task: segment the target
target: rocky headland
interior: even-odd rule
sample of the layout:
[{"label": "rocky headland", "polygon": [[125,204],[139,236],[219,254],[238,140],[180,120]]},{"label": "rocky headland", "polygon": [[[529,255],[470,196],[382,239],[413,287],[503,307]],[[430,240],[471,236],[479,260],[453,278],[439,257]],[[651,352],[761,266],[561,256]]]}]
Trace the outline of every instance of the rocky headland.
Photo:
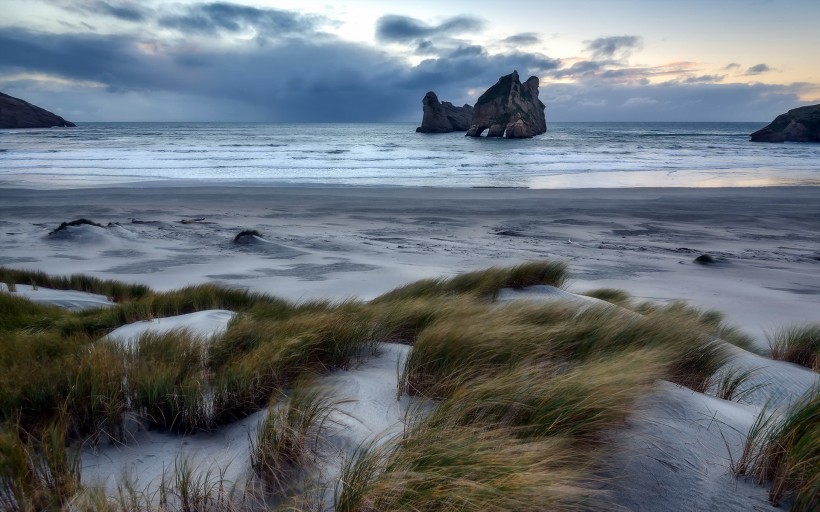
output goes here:
[{"label": "rocky headland", "polygon": [[423,99],[423,118],[421,126],[416,129],[416,132],[425,133],[446,133],[456,131],[465,131],[469,129],[473,115],[473,107],[467,104],[460,107],[455,106],[449,102],[440,102],[437,96],[433,91],[429,91]]},{"label": "rocky headland", "polygon": [[433,91],[428,92],[423,99],[423,118],[421,126],[415,130],[421,133],[446,133],[456,131],[466,131],[467,136],[480,137],[486,129],[488,137],[529,138],[546,132],[545,106],[538,98],[539,79],[533,76],[522,84],[516,70],[511,74],[501,77],[498,82],[482,94],[474,107],[466,104],[459,108],[448,102],[441,102]]},{"label": "rocky headland", "polygon": [[62,127],[74,127],[75,124],[60,117],[46,110],[31,104],[23,100],[1,93],[0,94],[0,128],[39,128]]},{"label": "rocky headland", "polygon": [[538,98],[539,79],[533,76],[522,84],[516,70],[511,74],[501,77],[498,82],[481,95],[475,105],[473,117],[467,136],[478,137],[487,129],[487,137],[529,138],[546,132],[545,106]]},{"label": "rocky headland", "polygon": [[785,114],[780,115],[771,123],[762,129],[751,134],[751,142],[820,142],[820,104],[791,109]]}]

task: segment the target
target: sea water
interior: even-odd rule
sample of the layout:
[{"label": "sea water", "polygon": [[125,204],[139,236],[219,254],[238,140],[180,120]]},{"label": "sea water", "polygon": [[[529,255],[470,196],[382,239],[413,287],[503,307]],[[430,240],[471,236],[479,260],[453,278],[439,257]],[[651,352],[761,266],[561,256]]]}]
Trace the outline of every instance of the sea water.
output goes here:
[{"label": "sea water", "polygon": [[463,133],[418,134],[411,123],[379,124],[248,124],[226,123],[82,123],[76,128],[0,130],[0,187],[61,188],[122,185],[143,186],[162,185],[181,186],[203,184],[262,185],[584,188],[603,187],[678,187],[820,185],[820,144],[770,144],[749,142],[749,134],[766,123],[550,123],[548,132],[532,139],[513,140],[464,137]]}]

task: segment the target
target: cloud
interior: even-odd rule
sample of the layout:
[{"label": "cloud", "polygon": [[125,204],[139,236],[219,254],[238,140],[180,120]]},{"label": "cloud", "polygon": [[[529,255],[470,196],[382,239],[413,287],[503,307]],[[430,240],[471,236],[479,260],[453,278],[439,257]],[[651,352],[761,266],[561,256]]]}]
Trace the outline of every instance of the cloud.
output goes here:
[{"label": "cloud", "polygon": [[735,70],[740,68],[741,67],[739,63],[732,62],[727,65],[723,68],[721,68],[725,71]]},{"label": "cloud", "polygon": [[615,84],[605,87],[580,83],[568,84],[552,84],[541,87],[541,98],[547,105],[547,121],[678,121],[761,121],[766,122],[779,114],[801,103],[799,99],[800,88],[795,85],[789,86],[761,84],[699,84],[668,83],[663,85]]},{"label": "cloud", "polygon": [[435,55],[439,51],[432,41],[426,40],[421,40],[414,51],[415,54],[420,55]]},{"label": "cloud", "polygon": [[644,106],[655,105],[660,102],[656,99],[644,97],[632,97],[628,99],[623,103],[623,107],[640,107]]},{"label": "cloud", "polygon": [[152,12],[137,3],[131,2],[121,2],[101,0],[91,2],[78,2],[71,5],[72,8],[93,14],[99,14],[116,18],[126,21],[135,22],[141,22],[146,20]]},{"label": "cloud", "polygon": [[484,22],[477,18],[465,15],[448,18],[436,25],[429,25],[415,18],[397,15],[384,15],[376,21],[376,36],[379,41],[386,42],[407,43],[423,39],[429,39],[443,36],[448,37],[458,34],[481,31],[484,27]]},{"label": "cloud", "polygon": [[[533,74],[542,78],[541,97],[548,107],[548,119],[585,121],[658,120],[678,121],[767,120],[800,103],[800,94],[817,85],[787,86],[718,83],[720,75],[703,75],[696,63],[679,62],[653,67],[627,66],[621,61],[606,58],[567,62],[536,52],[519,51],[492,53],[486,48],[446,39],[437,50],[438,40],[420,39],[417,44],[437,52],[414,65],[371,46],[333,38],[273,37],[264,46],[251,41],[221,49],[218,45],[193,45],[187,39],[157,40],[148,31],[137,34],[62,34],[38,32],[0,26],[0,86],[14,89],[15,95],[45,106],[72,120],[215,120],[297,122],[411,121],[420,119],[422,96],[431,89],[442,99],[456,104],[471,103],[501,76],[517,68],[523,79]],[[245,23],[247,11],[239,10],[222,22]],[[296,30],[313,30],[316,26],[309,23]],[[548,83],[551,77],[572,83]],[[214,30],[222,32],[234,29],[217,26]],[[298,25],[300,14],[292,13]]]},{"label": "cloud", "polygon": [[725,79],[725,75],[702,75],[698,76],[689,76],[682,80],[685,83],[693,84],[694,83],[715,83],[723,81]]},{"label": "cloud", "polygon": [[541,43],[540,37],[536,34],[531,32],[521,33],[510,36],[502,40],[501,42],[511,46],[529,46]]},{"label": "cloud", "polygon": [[629,55],[632,50],[639,49],[642,44],[642,39],[637,36],[614,36],[599,38],[586,42],[586,50],[592,54],[594,58],[612,58],[619,54],[624,57]]},{"label": "cloud", "polygon": [[190,5],[183,8],[181,12],[161,15],[157,21],[160,26],[179,30],[185,33],[216,34],[220,32],[235,33],[252,30],[259,35],[270,36],[280,36],[310,32],[316,29],[318,20],[317,16],[306,16],[295,12],[270,8],[259,8],[223,2]]},{"label": "cloud", "polygon": [[745,74],[748,75],[757,75],[772,71],[772,69],[766,63],[761,63],[748,68]]},{"label": "cloud", "polygon": [[573,62],[571,66],[563,66],[550,71],[546,75],[551,78],[562,79],[571,79],[589,84],[605,85],[610,84],[648,84],[662,79],[666,82],[686,82],[690,83],[719,81],[724,77],[717,75],[696,75],[699,65],[692,62],[674,62],[658,66],[628,66],[623,61],[613,60],[581,60]]},{"label": "cloud", "polygon": [[[491,55],[481,46],[462,46],[441,57],[429,58],[414,66],[366,45],[327,38],[316,41],[287,38],[263,47],[253,44],[231,51],[141,40],[127,35],[90,35],[37,33],[20,29],[0,28],[0,46],[9,51],[0,52],[0,75],[12,72],[34,72],[80,82],[95,82],[113,98],[169,98],[173,95],[199,98],[208,102],[211,111],[220,111],[218,104],[227,105],[221,110],[226,118],[234,119],[237,103],[253,106],[253,121],[391,121],[415,118],[424,92],[433,89],[444,99],[460,103],[475,101],[466,92],[471,89],[482,90],[496,81],[500,75],[517,69],[525,76],[540,74],[559,65],[559,61],[540,54],[517,52]],[[133,115],[144,115],[141,105]]]}]

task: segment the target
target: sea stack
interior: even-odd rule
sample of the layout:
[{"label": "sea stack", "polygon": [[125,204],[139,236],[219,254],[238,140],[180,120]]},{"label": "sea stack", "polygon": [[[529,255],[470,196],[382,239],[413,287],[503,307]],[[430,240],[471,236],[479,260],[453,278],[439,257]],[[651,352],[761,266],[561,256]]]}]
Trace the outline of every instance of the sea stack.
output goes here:
[{"label": "sea stack", "polygon": [[1,93],[0,94],[0,128],[39,128],[62,127],[75,127],[75,124],[60,117],[46,110],[31,104],[23,100]]},{"label": "sea stack", "polygon": [[785,114],[780,115],[771,123],[762,129],[751,134],[751,142],[820,142],[820,104],[791,109]]},{"label": "sea stack", "polygon": [[465,131],[469,128],[473,114],[473,107],[466,104],[461,107],[458,107],[449,102],[440,102],[436,94],[432,90],[423,97],[423,118],[421,126],[416,129],[416,132],[425,133],[446,133],[456,131]]},{"label": "sea stack", "polygon": [[487,137],[530,138],[539,134],[545,133],[547,129],[544,111],[545,105],[539,100],[538,95],[539,79],[533,75],[523,85],[516,70],[510,74],[502,77],[480,97],[474,107],[473,119],[466,136],[479,137],[487,129]]}]

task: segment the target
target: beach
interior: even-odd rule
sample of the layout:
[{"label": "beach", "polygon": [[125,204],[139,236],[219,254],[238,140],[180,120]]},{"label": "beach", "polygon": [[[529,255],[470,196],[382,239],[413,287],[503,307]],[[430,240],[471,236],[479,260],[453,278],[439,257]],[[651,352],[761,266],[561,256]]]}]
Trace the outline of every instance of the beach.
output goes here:
[{"label": "beach", "polygon": [[[98,277],[146,284],[160,291],[206,282],[263,292],[291,300],[371,298],[411,281],[539,259],[562,260],[570,265],[570,290],[577,292],[603,287],[622,288],[638,297],[655,301],[686,300],[697,306],[718,309],[765,346],[764,332],[788,325],[820,320],[820,187],[786,187],[705,189],[584,189],[572,190],[302,187],[197,187],[183,186],[44,190],[0,189],[0,265],[63,274],[82,273]],[[66,237],[47,235],[60,224],[83,217],[111,228],[92,227]],[[256,230],[262,238],[250,244],[233,244],[234,236],[245,229]],[[699,265],[692,261],[704,253],[718,260],[715,265]]]},{"label": "beach", "polygon": [[[754,419],[767,410],[784,411],[818,384],[817,373],[792,363],[767,359],[768,336],[783,328],[820,322],[820,187],[676,189],[672,188],[541,190],[513,188],[371,188],[361,187],[137,186],[67,190],[0,189],[0,266],[59,275],[76,274],[146,285],[159,292],[207,283],[279,297],[300,305],[328,299],[343,310],[347,300],[367,301],[419,279],[452,277],[464,272],[545,260],[567,262],[570,277],[562,287],[542,286],[500,292],[497,303],[513,308],[558,302],[582,310],[608,303],[583,295],[603,288],[623,290],[638,301],[666,305],[682,300],[695,307],[723,312],[726,324],[751,336],[751,350],[731,346],[730,362],[715,375],[749,371],[742,402],[718,399],[715,381],[699,392],[666,380],[657,381],[636,400],[626,420],[603,433],[607,450],[598,460],[590,505],[617,510],[772,509],[766,487],[732,473]],[[178,435],[132,423],[124,444],[88,445],[81,449],[82,483],[113,497],[126,480],[151,501],[161,482],[186,462],[207,484],[216,473],[232,485],[249,486],[253,444],[269,413],[262,410],[223,426],[191,435]],[[345,463],[356,457],[361,446],[399,433],[419,413],[408,394],[396,399],[403,384],[399,372],[412,348],[380,339],[371,358],[336,369],[318,381],[338,405],[314,445],[306,478],[315,480],[323,506],[334,509],[333,492]],[[181,328],[204,338],[219,340],[237,314],[229,310],[214,309],[165,318],[152,318],[124,325],[103,338],[133,345],[145,333],[172,333]],[[107,296],[47,289],[17,283],[15,294],[32,300],[76,310],[111,305]],[[616,330],[629,324],[628,316],[610,325]],[[60,229],[61,222],[90,221]]]}]

